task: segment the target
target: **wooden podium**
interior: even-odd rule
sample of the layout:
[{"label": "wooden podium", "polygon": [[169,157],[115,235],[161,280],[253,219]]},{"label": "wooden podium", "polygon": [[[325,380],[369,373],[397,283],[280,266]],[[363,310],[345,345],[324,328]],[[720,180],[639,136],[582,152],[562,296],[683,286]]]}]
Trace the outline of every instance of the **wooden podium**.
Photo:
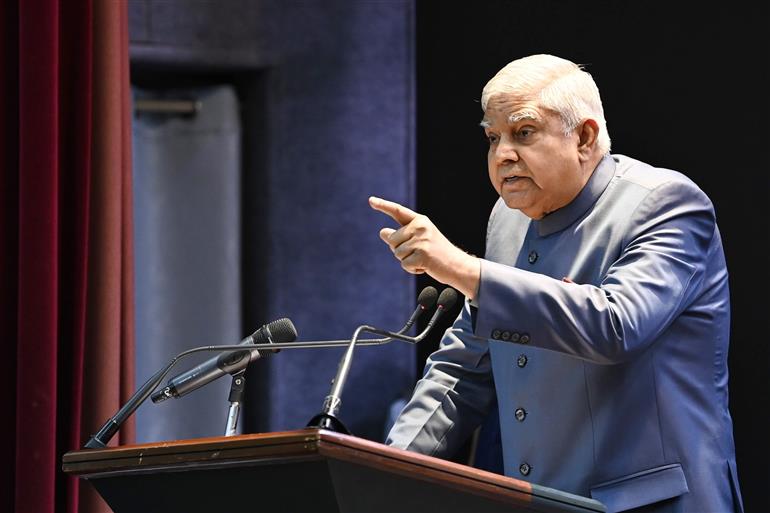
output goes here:
[{"label": "wooden podium", "polygon": [[442,460],[412,453],[355,437],[317,429],[305,429],[296,431],[187,440],[68,452],[63,458],[63,472],[89,480],[115,513],[234,512],[285,512],[289,513],[358,512],[407,513],[411,512],[470,513],[495,512],[605,512],[604,506],[597,501]]}]

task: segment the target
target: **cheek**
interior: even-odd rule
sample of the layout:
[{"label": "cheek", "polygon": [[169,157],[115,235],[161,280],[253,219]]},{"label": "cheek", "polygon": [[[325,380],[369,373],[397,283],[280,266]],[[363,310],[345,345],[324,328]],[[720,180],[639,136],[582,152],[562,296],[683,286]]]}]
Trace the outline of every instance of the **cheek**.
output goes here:
[{"label": "cheek", "polygon": [[539,177],[539,181],[537,184],[542,200],[547,203],[553,201],[554,197],[558,196],[560,190],[564,184],[557,177],[552,174],[544,174]]}]

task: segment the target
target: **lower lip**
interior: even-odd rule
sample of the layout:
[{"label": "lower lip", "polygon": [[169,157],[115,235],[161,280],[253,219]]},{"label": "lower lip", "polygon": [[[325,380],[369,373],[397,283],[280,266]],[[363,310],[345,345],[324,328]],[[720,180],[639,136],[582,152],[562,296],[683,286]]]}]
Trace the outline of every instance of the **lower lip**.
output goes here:
[{"label": "lower lip", "polygon": [[506,188],[519,188],[523,186],[524,185],[525,177],[519,177],[513,180],[505,180],[503,183],[503,187]]}]

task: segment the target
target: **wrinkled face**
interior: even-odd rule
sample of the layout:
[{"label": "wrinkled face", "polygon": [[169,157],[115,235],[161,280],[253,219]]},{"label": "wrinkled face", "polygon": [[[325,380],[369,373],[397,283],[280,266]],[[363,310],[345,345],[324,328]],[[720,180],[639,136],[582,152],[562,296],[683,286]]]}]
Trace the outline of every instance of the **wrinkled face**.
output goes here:
[{"label": "wrinkled face", "polygon": [[566,205],[574,199],[590,177],[581,165],[579,150],[580,142],[576,131],[565,136],[562,120],[556,113],[540,107],[535,101],[511,95],[496,95],[489,99],[482,124],[489,142],[488,159],[489,177],[495,189],[509,208],[520,210],[530,218],[537,219]]}]

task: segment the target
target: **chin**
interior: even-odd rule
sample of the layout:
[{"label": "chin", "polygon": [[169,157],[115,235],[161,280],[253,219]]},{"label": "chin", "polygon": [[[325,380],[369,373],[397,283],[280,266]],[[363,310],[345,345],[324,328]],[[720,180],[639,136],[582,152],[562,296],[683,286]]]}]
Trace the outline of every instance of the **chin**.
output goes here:
[{"label": "chin", "polygon": [[531,206],[526,205],[522,205],[519,203],[510,201],[506,201],[503,197],[505,203],[507,207],[513,210],[517,210],[528,217],[532,219],[537,220],[542,219],[547,214],[540,209],[536,209]]}]

